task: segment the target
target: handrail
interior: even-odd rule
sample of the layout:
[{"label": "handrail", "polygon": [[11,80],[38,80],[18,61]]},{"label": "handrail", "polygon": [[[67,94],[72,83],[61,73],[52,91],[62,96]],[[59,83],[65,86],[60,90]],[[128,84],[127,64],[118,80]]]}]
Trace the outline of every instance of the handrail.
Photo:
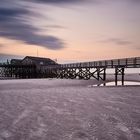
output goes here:
[{"label": "handrail", "polygon": [[122,67],[131,68],[140,67],[140,57],[136,57],[132,58],[128,58],[118,59],[107,60],[95,61],[87,62],[73,63],[65,64],[61,64],[61,68],[76,68],[78,67],[83,68],[94,67],[92,68],[103,67],[111,68],[118,67]]}]

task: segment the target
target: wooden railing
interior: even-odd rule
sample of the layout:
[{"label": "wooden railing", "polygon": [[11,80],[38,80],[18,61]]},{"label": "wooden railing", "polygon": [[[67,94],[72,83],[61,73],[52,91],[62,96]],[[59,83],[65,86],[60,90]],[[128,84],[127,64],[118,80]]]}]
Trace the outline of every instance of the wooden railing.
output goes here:
[{"label": "wooden railing", "polygon": [[88,62],[74,63],[66,64],[62,64],[55,67],[66,68],[80,68],[78,67],[83,68],[95,68],[100,67],[100,68],[104,67],[109,68],[121,67],[130,68],[140,68],[140,57],[137,57],[133,58],[126,58],[120,59],[106,60],[96,61]]}]

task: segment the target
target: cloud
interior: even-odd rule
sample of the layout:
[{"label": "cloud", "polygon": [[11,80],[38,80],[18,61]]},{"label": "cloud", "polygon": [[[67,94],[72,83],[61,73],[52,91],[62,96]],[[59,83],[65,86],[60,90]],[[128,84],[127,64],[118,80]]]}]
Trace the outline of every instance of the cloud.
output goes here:
[{"label": "cloud", "polygon": [[[116,2],[116,0],[106,0],[108,1],[102,0],[30,0],[30,1],[38,3],[42,3],[59,5],[59,6],[63,4],[63,5],[81,3],[85,2],[86,3],[91,2],[93,4],[104,4],[110,2]],[[120,2],[124,2],[122,1],[127,2],[131,4],[136,4],[140,3],[140,0],[125,0],[121,1],[123,0],[117,0]],[[25,0],[27,1],[29,0]]]},{"label": "cloud", "polygon": [[129,0],[130,2],[135,3],[140,3],[140,0]]},{"label": "cloud", "polygon": [[[41,27],[33,26],[31,22],[29,21],[27,17],[31,18],[34,17],[40,17],[34,13],[33,14],[32,6],[31,8],[28,4],[34,3],[38,3],[53,4],[53,5],[60,4],[59,6],[63,4],[72,4],[84,2],[87,2],[87,0],[29,0],[31,1],[25,0],[0,0],[0,37],[4,37],[9,39],[21,41],[27,44],[32,45],[37,45],[50,49],[54,50],[61,49],[65,47],[65,43],[64,40],[61,39],[52,35],[43,35],[39,34],[42,30],[41,31]],[[60,29],[65,28],[59,25],[49,25],[45,27],[49,30],[51,28],[55,29],[58,28]]]},{"label": "cloud", "polygon": [[44,27],[55,29],[66,29],[66,27],[58,25],[48,25]]},{"label": "cloud", "polygon": [[28,16],[36,16],[33,14],[35,14],[25,7],[21,5],[20,4],[21,0],[13,0],[13,3],[9,2],[12,0],[1,0],[0,3],[0,5],[4,5],[2,6],[4,7],[0,6],[0,37],[4,37],[10,39],[21,41],[28,44],[33,45],[37,45],[42,46],[46,48],[55,50],[59,49],[64,48],[65,44],[63,40],[62,40],[57,37],[49,35],[42,35],[38,34],[41,30],[41,28],[33,26],[26,18]]},{"label": "cloud", "polygon": [[110,38],[108,39],[99,41],[99,42],[104,43],[113,43],[117,45],[121,45],[126,46],[134,44],[133,43],[127,40],[119,38]]},{"label": "cloud", "polygon": [[90,0],[30,0],[32,1],[41,3],[45,3],[58,4],[67,4],[81,2],[79,3],[83,2],[86,2]]}]

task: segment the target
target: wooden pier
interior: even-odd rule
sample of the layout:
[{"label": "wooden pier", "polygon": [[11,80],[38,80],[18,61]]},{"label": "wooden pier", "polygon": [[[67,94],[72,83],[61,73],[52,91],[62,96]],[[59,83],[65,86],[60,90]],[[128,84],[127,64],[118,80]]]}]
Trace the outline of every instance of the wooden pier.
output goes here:
[{"label": "wooden pier", "polygon": [[9,64],[1,64],[0,67],[0,79],[4,79],[9,78],[7,79],[12,78],[18,78],[16,79],[20,78],[18,79],[29,78],[36,78],[36,73],[37,75],[36,71],[36,67],[33,65],[21,65],[17,64],[19,65]]},{"label": "wooden pier", "polygon": [[106,70],[109,69],[115,69],[115,74],[114,72],[115,78],[115,82],[117,86],[118,78],[118,76],[121,76],[122,85],[124,85],[124,81],[125,69],[128,68],[140,68],[140,57],[135,57],[133,58],[128,58],[118,59],[106,60],[98,61],[86,62],[76,63],[66,64],[62,64],[58,66],[56,66],[50,67],[50,71],[54,72],[52,73],[56,72],[57,78],[67,78],[74,79],[76,78],[89,80],[88,79],[94,78],[98,80],[102,80],[105,81],[107,76]]},{"label": "wooden pier", "polygon": [[76,63],[64,64],[50,65],[40,67],[40,69],[37,69],[35,65],[14,65],[10,64],[4,65],[0,65],[0,78],[10,77],[17,78],[56,78],[77,79],[84,79],[86,80],[94,78],[95,79],[99,80],[106,81],[107,74],[106,71],[108,69],[114,69],[114,77],[116,85],[117,85],[118,79],[118,77],[121,77],[122,85],[124,85],[124,81],[125,69],[135,68],[140,68],[140,57],[136,57],[132,58],[117,59],[107,60],[96,61],[86,62]]}]

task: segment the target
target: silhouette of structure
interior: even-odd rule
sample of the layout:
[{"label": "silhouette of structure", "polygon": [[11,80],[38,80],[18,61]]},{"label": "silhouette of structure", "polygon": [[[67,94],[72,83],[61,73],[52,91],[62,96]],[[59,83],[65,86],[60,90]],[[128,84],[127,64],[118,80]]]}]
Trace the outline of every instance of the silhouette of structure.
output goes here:
[{"label": "silhouette of structure", "polygon": [[94,78],[98,80],[102,80],[105,81],[106,79],[106,70],[109,69],[115,69],[115,82],[117,86],[118,76],[121,76],[122,85],[124,85],[124,82],[125,68],[140,68],[140,57],[130,58],[119,59],[107,60],[98,61],[86,62],[79,63],[63,64],[58,64],[54,61],[48,58],[44,58],[27,56],[22,60],[21,61],[17,60],[11,60],[11,64],[5,65],[0,65],[0,77],[6,77],[25,78],[46,78],[51,77],[51,78],[55,77],[60,78],[67,78],[74,79],[76,78],[89,80],[88,79]]},{"label": "silhouette of structure", "polygon": [[48,76],[51,77],[55,77],[51,75],[52,74],[48,72],[47,69],[48,66],[58,65],[57,63],[49,58],[35,57],[30,56],[26,56],[23,60],[19,59],[12,59],[10,64],[1,64],[0,67],[0,78],[30,78],[47,78]]},{"label": "silhouette of structure", "polygon": [[49,71],[55,71],[57,76],[57,78],[69,78],[73,79],[76,78],[89,80],[88,79],[94,78],[98,80],[102,80],[105,81],[106,79],[106,70],[109,69],[115,69],[115,82],[117,86],[118,76],[121,76],[122,85],[124,85],[124,82],[125,68],[140,68],[140,57],[136,57],[134,58],[127,58],[121,59],[105,60],[99,61],[87,62],[79,63],[63,64],[58,66],[50,67],[51,70]]}]

